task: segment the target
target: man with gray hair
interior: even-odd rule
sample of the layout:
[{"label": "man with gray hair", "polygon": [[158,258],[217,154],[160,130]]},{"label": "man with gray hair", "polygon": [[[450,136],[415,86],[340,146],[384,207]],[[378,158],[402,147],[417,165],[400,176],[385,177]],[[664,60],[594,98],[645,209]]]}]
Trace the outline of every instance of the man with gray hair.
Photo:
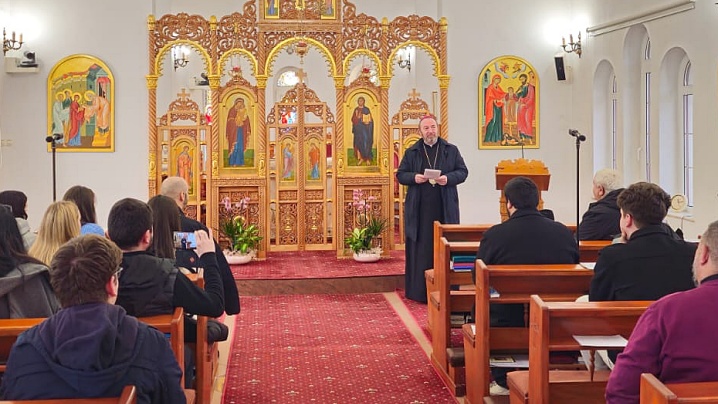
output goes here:
[{"label": "man with gray hair", "polygon": [[710,224],[701,238],[693,259],[693,275],[698,288],[669,295],[652,304],[641,317],[634,328],[625,351],[620,355],[609,379],[606,391],[606,402],[611,403],[636,403],[639,399],[641,373],[649,373],[654,375],[664,383],[679,383],[713,381],[718,380],[718,350],[710,349],[715,343],[715,335],[718,335],[718,323],[715,319],[715,314],[718,310],[718,221]]},{"label": "man with gray hair", "polygon": [[[172,176],[165,179],[161,185],[160,191],[161,195],[167,196],[175,201],[180,212],[180,222],[181,231],[186,232],[193,232],[199,230],[203,230],[209,234],[208,228],[198,221],[187,217],[184,212],[189,200],[189,186],[183,178],[178,176]],[[234,315],[240,312],[239,296],[236,284],[227,261],[220,246],[215,240],[215,251],[219,270],[222,280],[224,291],[224,297],[225,313],[229,315]],[[198,266],[199,260],[195,252],[191,249],[176,251],[176,262],[178,266],[189,268]]]},{"label": "man with gray hair", "polygon": [[584,214],[578,229],[580,240],[610,240],[620,235],[621,231],[619,226],[620,214],[620,210],[617,204],[617,198],[623,189],[621,175],[617,170],[611,169],[603,169],[596,172],[593,179],[593,185],[592,190],[593,196],[596,201],[590,204],[588,209]]}]

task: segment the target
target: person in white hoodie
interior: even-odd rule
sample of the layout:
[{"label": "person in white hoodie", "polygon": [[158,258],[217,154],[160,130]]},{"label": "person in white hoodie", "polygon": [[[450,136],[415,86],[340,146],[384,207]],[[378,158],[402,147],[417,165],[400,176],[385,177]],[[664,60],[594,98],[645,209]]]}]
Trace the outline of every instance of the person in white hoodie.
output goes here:
[{"label": "person in white hoodie", "polygon": [[27,197],[23,192],[14,190],[0,191],[0,203],[9,206],[16,220],[18,228],[22,237],[25,250],[28,251],[31,246],[34,242],[36,238],[36,234],[31,231],[27,218],[28,216],[26,212],[27,201]]}]

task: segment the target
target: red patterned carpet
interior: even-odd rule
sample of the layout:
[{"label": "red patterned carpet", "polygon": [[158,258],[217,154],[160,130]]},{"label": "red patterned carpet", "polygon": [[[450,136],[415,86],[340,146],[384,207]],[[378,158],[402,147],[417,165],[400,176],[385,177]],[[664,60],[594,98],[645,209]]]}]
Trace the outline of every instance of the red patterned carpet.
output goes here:
[{"label": "red patterned carpet", "polygon": [[353,401],[367,403],[452,403],[456,402],[435,373],[427,357],[382,294],[360,295],[307,295],[251,296],[243,297],[241,315],[237,316],[235,334],[227,369],[223,403],[341,403]]},{"label": "red patterned carpet", "polygon": [[268,259],[261,261],[253,261],[247,264],[232,266],[232,271],[235,279],[289,279],[330,278],[398,275],[404,275],[404,251],[395,250],[390,253],[390,257],[382,259],[374,263],[359,263],[350,258],[346,259],[338,259],[334,251],[277,252],[269,253]]}]

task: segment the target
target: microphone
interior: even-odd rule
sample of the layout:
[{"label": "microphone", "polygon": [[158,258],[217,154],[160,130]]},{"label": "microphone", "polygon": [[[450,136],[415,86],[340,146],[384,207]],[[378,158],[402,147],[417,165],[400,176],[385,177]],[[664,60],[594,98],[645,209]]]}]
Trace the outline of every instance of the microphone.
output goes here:
[{"label": "microphone", "polygon": [[54,134],[50,136],[47,136],[45,140],[49,143],[54,142],[63,138],[63,134],[57,133]]},{"label": "microphone", "polygon": [[586,136],[581,134],[580,133],[578,130],[574,129],[569,129],[568,131],[569,135],[575,137],[580,141],[584,141],[586,140]]}]

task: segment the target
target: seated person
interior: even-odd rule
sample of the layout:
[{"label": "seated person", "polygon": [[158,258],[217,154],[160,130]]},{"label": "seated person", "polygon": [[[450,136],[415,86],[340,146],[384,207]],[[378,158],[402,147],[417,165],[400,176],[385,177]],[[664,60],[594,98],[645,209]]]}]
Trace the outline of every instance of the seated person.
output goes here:
[{"label": "seated person", "polygon": [[[172,176],[165,179],[162,184],[160,191],[161,195],[171,198],[176,203],[180,217],[180,230],[183,232],[193,232],[198,230],[202,230],[209,233],[208,228],[198,221],[187,217],[184,213],[184,208],[187,206],[189,198],[189,186],[183,178],[178,176]],[[215,251],[224,290],[224,297],[225,311],[228,316],[240,313],[240,305],[239,296],[235,280],[232,274],[231,270],[219,244],[215,240]],[[196,253],[192,250],[177,250],[176,255],[177,265],[187,268],[198,267],[198,258]]]},{"label": "seated person", "polygon": [[0,205],[0,318],[28,318],[49,317],[59,309],[59,304],[50,284],[49,271],[46,265],[26,253],[20,231],[17,226],[15,218],[8,205]]},{"label": "seated person", "polygon": [[664,383],[672,383],[718,381],[718,351],[710,348],[714,343],[715,335],[718,335],[718,323],[715,319],[715,313],[718,309],[718,221],[710,224],[700,240],[693,262],[693,271],[698,287],[692,290],[675,293],[660,299],[649,307],[636,324],[624,352],[620,354],[609,379],[606,391],[606,399],[608,403],[637,403],[639,398],[640,377],[642,373],[651,373]]},{"label": "seated person", "polygon": [[63,309],[40,324],[21,334],[12,348],[0,389],[3,400],[30,400],[43,399],[119,397],[124,386],[133,385],[137,387],[138,402],[172,404],[185,402],[185,396],[180,384],[181,372],[168,342],[162,333],[127,315],[124,309],[113,304],[117,298],[122,253],[111,241],[96,235],[87,235],[72,239],[58,250],[51,263],[52,286],[56,292]]},{"label": "seated person", "polygon": [[[152,244],[152,211],[146,203],[132,198],[126,198],[115,203],[111,209],[108,219],[108,236],[123,252],[122,265],[124,269],[120,280],[120,289],[117,304],[123,307],[130,314],[138,317],[172,313],[175,307],[182,307],[188,313],[213,317],[220,317],[224,310],[223,289],[217,266],[214,244],[209,234],[203,231],[196,232],[197,252],[201,265],[204,269],[205,289],[198,287],[177,268],[173,260],[157,257],[147,250]],[[192,329],[188,321],[184,339],[194,341],[196,337],[196,328]]]},{"label": "seated person", "polygon": [[0,203],[9,206],[15,218],[16,218],[17,226],[22,236],[25,250],[29,250],[36,238],[36,234],[31,231],[29,224],[27,220],[28,216],[26,211],[27,203],[27,197],[22,191],[7,190],[0,192]]},{"label": "seated person", "polygon": [[597,201],[590,204],[588,209],[584,214],[578,228],[578,231],[580,240],[612,240],[620,234],[619,220],[620,218],[620,212],[616,202],[618,196],[623,190],[621,176],[618,171],[611,169],[603,169],[596,172],[593,179],[593,186],[592,188],[593,198]]},{"label": "seated person", "polygon": [[691,271],[691,264],[697,245],[676,238],[661,221],[666,217],[670,203],[670,196],[656,184],[640,182],[630,186],[619,195],[617,202],[620,209],[620,225],[623,243],[613,244],[604,248],[600,253],[594,269],[595,273],[590,286],[589,299],[593,301],[636,300],[656,300],[668,294],[693,288],[694,284]]},{"label": "seated person", "polygon": [[[508,220],[487,230],[482,238],[476,259],[482,259],[487,265],[524,264],[575,264],[579,262],[579,254],[578,247],[571,230],[561,223],[552,220],[542,215],[537,209],[539,198],[538,190],[534,182],[526,177],[516,177],[507,182],[504,189],[508,211],[510,216]],[[492,304],[490,315],[491,327],[524,327],[524,310],[522,304]],[[506,374],[510,369],[499,368],[491,368],[495,382],[490,389],[492,395],[507,395]]]}]

